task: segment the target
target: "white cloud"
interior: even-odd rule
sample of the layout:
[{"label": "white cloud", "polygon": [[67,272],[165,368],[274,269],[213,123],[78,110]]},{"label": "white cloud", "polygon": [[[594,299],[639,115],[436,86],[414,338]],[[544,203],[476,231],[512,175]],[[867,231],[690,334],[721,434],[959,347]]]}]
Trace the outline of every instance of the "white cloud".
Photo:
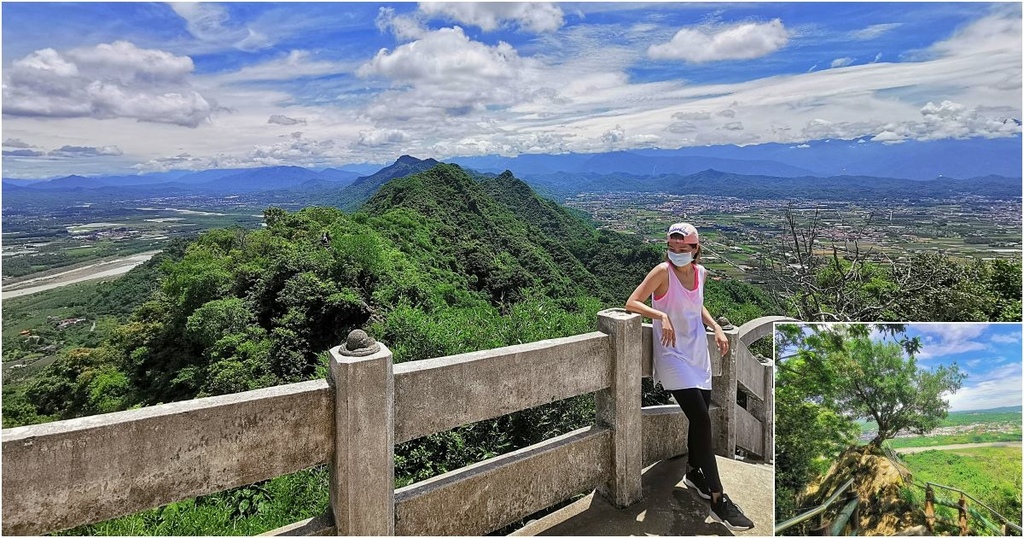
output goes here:
[{"label": "white cloud", "polygon": [[886,23],[884,24],[875,24],[859,30],[851,32],[849,35],[849,39],[861,41],[874,39],[890,31],[902,26],[902,23]]},{"label": "white cloud", "polygon": [[402,15],[397,15],[394,8],[386,7],[381,7],[375,22],[378,29],[383,32],[390,31],[398,38],[402,40],[411,40],[418,39],[426,35],[430,31],[422,22],[414,16]]},{"label": "white cloud", "polygon": [[1022,335],[1022,331],[1017,331],[1012,333],[1002,334],[993,335],[990,340],[993,342],[998,343],[1010,344],[1015,343],[1021,343]]},{"label": "white cloud", "polygon": [[8,138],[3,141],[3,147],[20,148],[34,148],[38,146],[36,146],[29,144],[19,139],[13,138]]},{"label": "white cloud", "polygon": [[143,121],[195,127],[209,118],[213,105],[191,88],[188,78],[194,67],[190,58],[156,50],[140,49],[130,42],[119,41],[70,51],[63,55],[52,49],[40,50],[12,63],[12,67],[4,71],[3,100],[3,114],[12,116],[89,117],[101,119],[125,117]]},{"label": "white cloud", "polygon": [[357,75],[364,78],[379,77],[390,81],[392,90],[381,94],[364,112],[367,117],[378,121],[419,122],[429,124],[440,118],[458,117],[485,110],[487,106],[506,106],[515,103],[522,95],[519,85],[519,80],[526,65],[513,47],[504,42],[491,46],[470,40],[459,26],[437,30],[414,42],[402,45],[392,51],[383,48],[368,62],[358,68]]},{"label": "white cloud", "polygon": [[311,52],[304,50],[292,50],[285,56],[257,64],[247,66],[233,72],[220,75],[216,77],[216,83],[221,84],[261,81],[288,80],[293,80],[304,77],[312,77],[350,72],[354,69],[355,64],[315,60]]},{"label": "white cloud", "polygon": [[403,45],[392,51],[382,48],[371,61],[357,69],[358,76],[381,76],[402,84],[427,82],[431,84],[456,86],[479,77],[491,82],[514,78],[518,56],[516,52],[508,43],[500,42],[496,47],[490,47],[482,43],[470,40],[459,26],[432,32],[414,43]]},{"label": "white cloud", "polygon": [[558,6],[550,3],[528,3],[506,2],[479,3],[473,2],[429,2],[419,4],[419,10],[428,17],[438,17],[464,24],[476,26],[487,32],[495,30],[507,25],[511,25],[532,33],[554,32],[564,25],[564,14]]},{"label": "white cloud", "polygon": [[873,60],[872,63],[876,63],[879,62],[882,57],[882,53],[878,53]]},{"label": "white cloud", "polygon": [[335,142],[331,140],[315,140],[304,137],[302,132],[293,132],[281,142],[270,145],[260,145],[253,148],[248,155],[248,160],[261,166],[277,166],[284,165],[313,166],[324,162],[335,147]]},{"label": "white cloud", "polygon": [[306,124],[306,119],[297,119],[278,114],[275,114],[270,116],[267,122],[269,124],[275,124],[287,126],[292,126],[300,124]]},{"label": "white cloud", "polygon": [[916,323],[911,326],[923,335],[921,349],[917,356],[920,359],[929,359],[973,351],[979,351],[987,348],[986,344],[977,340],[988,328],[988,324],[975,323],[941,324]]},{"label": "white cloud", "polygon": [[411,137],[407,132],[397,129],[371,129],[373,130],[361,131],[359,134],[359,139],[356,145],[364,146],[375,147],[401,143],[408,141]]},{"label": "white cloud", "polygon": [[843,67],[851,65],[855,60],[855,58],[849,57],[838,58],[833,60],[830,64],[831,68]]},{"label": "white cloud", "polygon": [[[947,396],[951,411],[977,410],[1008,406],[1020,406],[1022,402],[1021,386],[1022,378],[1019,371],[1017,375],[964,386],[954,394]],[[970,383],[970,378],[966,381]]]},{"label": "white cloud", "polygon": [[45,153],[41,151],[33,149],[16,149],[12,150],[3,150],[2,153],[4,156],[19,157],[39,157],[45,155]]},{"label": "white cloud", "polygon": [[751,59],[762,57],[777,51],[788,43],[789,33],[778,18],[766,23],[745,23],[722,28],[704,27],[684,28],[678,31],[670,42],[648,47],[648,56],[654,59],[667,60],[681,60],[692,63],[701,63],[713,61]]},{"label": "white cloud", "polygon": [[698,121],[703,120],[707,120],[711,118],[711,114],[708,112],[678,112],[672,115],[672,119],[687,120]]},{"label": "white cloud", "polygon": [[186,26],[190,34],[201,41],[221,45],[231,46],[244,51],[256,51],[273,45],[272,41],[265,35],[251,28],[233,24],[227,10],[222,6],[211,3],[189,2],[177,2],[169,4],[174,11],[186,21]]},{"label": "white cloud", "polygon": [[936,53],[949,55],[958,55],[966,53],[983,55],[989,53],[1003,54],[1015,52],[1019,56],[1021,48],[1020,39],[1022,29],[1021,8],[1020,4],[996,5],[990,14],[960,28],[948,39],[934,45],[930,48]]},{"label": "white cloud", "polygon": [[49,156],[74,158],[89,157],[112,156],[120,156],[124,153],[115,146],[94,147],[74,146],[66,145],[62,147],[48,152]]}]

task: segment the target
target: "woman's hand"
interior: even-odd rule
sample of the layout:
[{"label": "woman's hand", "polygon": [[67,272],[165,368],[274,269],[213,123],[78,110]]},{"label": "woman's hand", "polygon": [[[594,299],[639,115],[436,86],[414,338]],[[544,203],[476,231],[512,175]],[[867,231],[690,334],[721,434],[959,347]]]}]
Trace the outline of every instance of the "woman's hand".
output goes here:
[{"label": "woman's hand", "polygon": [[668,315],[663,313],[661,317],[662,327],[661,344],[666,347],[674,347],[675,343],[675,332],[669,317]]},{"label": "woman's hand", "polygon": [[728,353],[729,349],[729,342],[722,328],[716,325],[714,333],[715,335],[715,341],[721,356],[724,357]]}]

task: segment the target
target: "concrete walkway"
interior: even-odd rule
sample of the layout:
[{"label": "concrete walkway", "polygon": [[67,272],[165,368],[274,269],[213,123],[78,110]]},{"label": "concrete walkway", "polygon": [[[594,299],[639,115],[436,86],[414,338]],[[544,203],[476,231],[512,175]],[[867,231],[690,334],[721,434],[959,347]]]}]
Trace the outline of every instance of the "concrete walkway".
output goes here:
[{"label": "concrete walkway", "polygon": [[747,531],[732,531],[710,517],[710,504],[688,489],[683,482],[685,472],[686,456],[660,461],[643,471],[643,501],[623,509],[616,509],[602,497],[593,493],[560,510],[531,523],[512,534],[518,536],[639,536],[732,535],[769,536],[773,534],[774,475],[772,465],[746,463],[718,457],[718,464],[725,491],[754,523],[756,527]]}]

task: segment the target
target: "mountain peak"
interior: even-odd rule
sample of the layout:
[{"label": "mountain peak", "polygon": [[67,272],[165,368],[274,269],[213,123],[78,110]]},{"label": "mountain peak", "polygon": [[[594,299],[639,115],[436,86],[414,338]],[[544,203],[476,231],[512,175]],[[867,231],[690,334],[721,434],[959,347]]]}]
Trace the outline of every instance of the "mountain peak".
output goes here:
[{"label": "mountain peak", "polygon": [[417,164],[424,161],[420,159],[413,157],[409,155],[402,155],[397,159],[395,164],[407,164],[412,165]]}]

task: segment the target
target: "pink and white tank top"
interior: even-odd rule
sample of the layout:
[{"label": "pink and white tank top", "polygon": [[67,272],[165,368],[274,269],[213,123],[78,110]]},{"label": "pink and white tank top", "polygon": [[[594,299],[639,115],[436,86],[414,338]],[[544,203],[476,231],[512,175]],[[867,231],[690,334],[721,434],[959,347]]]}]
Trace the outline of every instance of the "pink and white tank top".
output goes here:
[{"label": "pink and white tank top", "polygon": [[667,292],[660,298],[652,296],[652,305],[654,309],[664,312],[668,315],[676,334],[675,346],[666,347],[661,344],[662,325],[661,320],[653,320],[654,351],[653,356],[653,377],[667,390],[676,390],[688,388],[711,389],[711,368],[706,333],[702,320],[703,298],[703,286],[706,275],[706,268],[695,264],[696,276],[695,290],[688,290],[679,281],[670,263],[665,261],[669,275]]}]

